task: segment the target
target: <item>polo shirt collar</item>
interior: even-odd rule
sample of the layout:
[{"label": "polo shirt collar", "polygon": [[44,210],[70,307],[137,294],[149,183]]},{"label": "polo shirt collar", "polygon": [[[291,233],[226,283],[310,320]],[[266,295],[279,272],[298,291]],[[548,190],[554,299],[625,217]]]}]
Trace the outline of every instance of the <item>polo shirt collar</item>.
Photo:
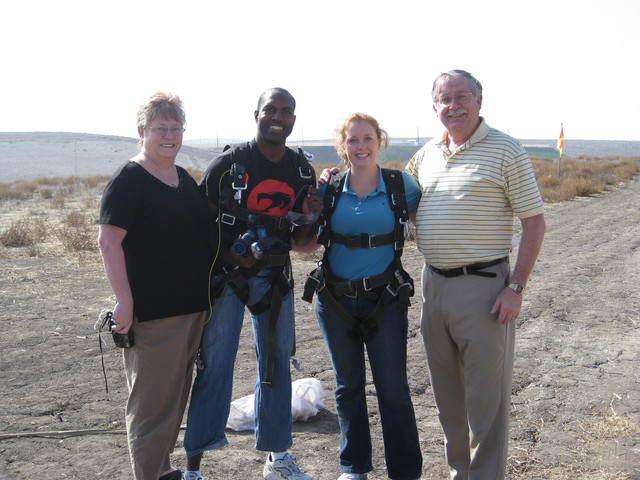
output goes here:
[{"label": "polo shirt collar", "polygon": [[[381,167],[377,164],[378,172],[378,186],[376,190],[367,195],[374,195],[383,192],[386,194],[386,185],[382,176]],[[348,187],[349,183],[351,174],[351,170],[348,170],[344,183],[342,192],[345,193],[356,194]]]},{"label": "polo shirt collar", "polygon": [[[484,117],[480,117],[480,122],[478,126],[472,135],[465,143],[465,148],[482,140],[488,135],[490,129],[485,120]],[[446,149],[447,147],[448,132],[445,130],[440,138],[439,142],[436,144],[442,149]]]}]

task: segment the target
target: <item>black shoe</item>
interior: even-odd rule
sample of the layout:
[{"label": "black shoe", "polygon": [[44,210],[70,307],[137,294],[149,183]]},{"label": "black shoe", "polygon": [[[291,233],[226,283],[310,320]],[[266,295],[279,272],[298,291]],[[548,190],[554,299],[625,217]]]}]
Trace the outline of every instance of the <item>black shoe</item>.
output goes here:
[{"label": "black shoe", "polygon": [[182,471],[178,469],[163,475],[158,479],[160,480],[181,480],[182,476]]}]

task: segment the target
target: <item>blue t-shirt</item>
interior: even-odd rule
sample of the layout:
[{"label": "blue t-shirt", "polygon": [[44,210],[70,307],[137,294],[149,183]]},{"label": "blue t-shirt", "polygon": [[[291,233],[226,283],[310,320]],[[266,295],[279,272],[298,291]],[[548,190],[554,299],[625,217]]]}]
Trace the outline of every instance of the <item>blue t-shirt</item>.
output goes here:
[{"label": "blue t-shirt", "polygon": [[[361,198],[349,188],[350,172],[346,174],[343,190],[331,218],[331,227],[333,231],[345,235],[358,235],[364,233],[371,235],[387,234],[394,231],[395,215],[390,205],[385,183],[379,167],[378,189]],[[351,280],[377,275],[384,272],[393,261],[395,253],[392,245],[386,245],[372,249],[356,248],[349,248],[343,245],[332,243],[329,249],[328,256],[329,267],[332,273],[344,279]],[[407,204],[410,214],[416,211],[421,195],[420,187],[414,179],[406,173],[402,172]],[[326,193],[326,184],[320,188],[320,195],[324,197]]]}]

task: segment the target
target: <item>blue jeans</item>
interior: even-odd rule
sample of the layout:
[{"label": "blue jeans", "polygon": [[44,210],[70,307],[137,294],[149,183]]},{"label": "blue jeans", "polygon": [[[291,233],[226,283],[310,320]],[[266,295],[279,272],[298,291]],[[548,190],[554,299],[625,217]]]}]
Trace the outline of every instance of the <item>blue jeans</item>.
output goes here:
[{"label": "blue jeans", "polygon": [[[318,296],[316,306],[317,318],[332,361],[336,383],[335,397],[341,432],[340,463],[343,473],[365,473],[372,470],[372,451],[365,388],[365,348],[367,353],[377,396],[380,413],[388,474],[392,480],[419,479],[422,472],[422,459],[414,411],[409,390],[406,371],[407,357],[407,335],[408,323],[406,310],[395,301],[388,305],[379,326],[379,333],[367,343],[350,336],[347,325]],[[364,318],[375,304],[369,300],[344,296],[337,299],[343,308],[357,318]]]},{"label": "blue jeans", "polygon": [[[230,287],[226,286],[219,298],[215,299],[211,317],[204,327],[200,349],[200,358],[204,365],[204,369],[198,370],[193,386],[188,414],[188,422],[184,440],[185,452],[189,457],[207,450],[216,449],[228,444],[225,432],[231,402],[234,367],[244,315],[244,306]],[[290,360],[294,338],[294,310],[292,293],[290,292],[283,298],[275,333],[275,363],[272,388],[261,384],[266,377],[269,322],[269,310],[255,316],[251,314],[257,361],[257,376],[255,386],[255,420],[256,450],[285,452],[292,444],[291,387]],[[248,305],[255,305],[270,288],[269,279],[272,270],[266,269],[247,280],[250,290]],[[211,279],[214,286],[222,279],[220,275]]]}]

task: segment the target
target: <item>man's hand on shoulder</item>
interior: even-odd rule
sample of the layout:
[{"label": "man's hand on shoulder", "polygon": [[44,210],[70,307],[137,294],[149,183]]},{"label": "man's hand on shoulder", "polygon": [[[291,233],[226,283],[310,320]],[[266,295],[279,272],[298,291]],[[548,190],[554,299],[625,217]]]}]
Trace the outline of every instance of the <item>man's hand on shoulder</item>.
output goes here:
[{"label": "man's hand on shoulder", "polygon": [[319,178],[318,179],[318,185],[320,186],[325,184],[329,182],[331,178],[331,176],[336,174],[340,172],[340,169],[337,167],[333,167],[331,168],[327,168],[323,169]]}]

